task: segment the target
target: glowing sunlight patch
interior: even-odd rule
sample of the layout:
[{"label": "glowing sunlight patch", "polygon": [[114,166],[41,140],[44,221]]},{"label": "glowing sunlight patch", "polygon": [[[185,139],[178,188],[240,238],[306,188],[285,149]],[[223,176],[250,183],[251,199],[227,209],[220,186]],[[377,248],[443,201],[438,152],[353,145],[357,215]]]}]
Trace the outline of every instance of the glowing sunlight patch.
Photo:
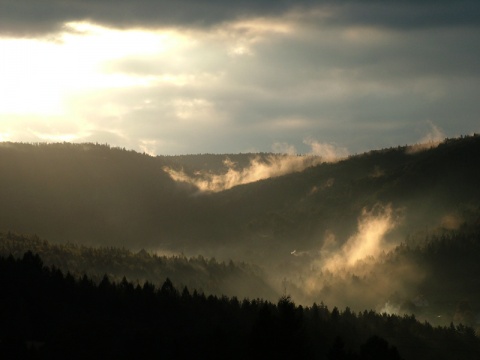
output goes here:
[{"label": "glowing sunlight patch", "polygon": [[0,142],[2,142],[9,141],[10,135],[9,133],[0,133]]},{"label": "glowing sunlight patch", "polygon": [[41,140],[47,142],[70,142],[75,141],[78,137],[78,135],[74,134],[45,134],[41,133],[33,132],[34,135]]},{"label": "glowing sunlight patch", "polygon": [[131,55],[142,55],[159,54],[174,48],[181,39],[172,33],[159,33],[136,30],[132,31],[113,30],[87,23],[70,23],[65,26],[66,32],[60,34],[56,42],[31,39],[0,39],[2,54],[0,61],[0,114],[21,114],[56,115],[69,113],[67,98],[89,90],[137,86],[148,86],[154,79],[109,72],[106,65],[109,61]]}]

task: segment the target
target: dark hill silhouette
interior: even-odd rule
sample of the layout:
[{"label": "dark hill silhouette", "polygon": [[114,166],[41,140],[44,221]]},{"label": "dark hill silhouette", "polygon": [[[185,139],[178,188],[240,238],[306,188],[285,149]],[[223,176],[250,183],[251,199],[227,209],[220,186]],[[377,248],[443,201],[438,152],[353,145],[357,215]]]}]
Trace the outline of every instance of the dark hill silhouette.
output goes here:
[{"label": "dark hill silhouette", "polygon": [[31,251],[41,256],[45,264],[80,278],[85,274],[99,283],[106,274],[111,281],[120,282],[125,278],[129,281],[143,285],[146,281],[159,287],[167,277],[181,290],[184,286],[203,292],[207,295],[225,296],[235,296],[239,298],[261,298],[267,300],[276,300],[279,295],[265,280],[265,274],[258,266],[230,261],[226,263],[200,256],[191,258],[181,255],[163,255],[151,254],[143,249],[135,253],[125,248],[111,247],[92,247],[82,246],[70,243],[64,244],[53,244],[36,236],[27,236],[10,233],[0,234],[0,256],[21,258],[25,252]]},{"label": "dark hill silhouette", "polygon": [[0,145],[0,165],[2,175],[0,181],[0,201],[7,206],[2,207],[0,228],[15,230],[22,232],[43,234],[58,242],[73,241],[79,243],[129,245],[136,247],[154,239],[162,239],[163,225],[171,220],[173,214],[178,215],[178,204],[185,205],[187,190],[184,186],[177,184],[164,172],[156,159],[148,156],[103,145],[86,144],[78,145],[65,143],[61,144],[7,144]]},{"label": "dark hill silhouette", "polygon": [[232,214],[228,220],[229,228],[240,229],[238,239],[250,239],[250,245],[265,243],[265,252],[270,253],[272,248],[288,255],[292,249],[309,249],[318,245],[319,238],[323,238],[326,230],[332,231],[340,242],[345,241],[356,229],[359,215],[364,208],[371,208],[378,204],[391,204],[393,208],[401,210],[402,220],[393,233],[401,238],[421,230],[442,227],[442,219],[453,214],[462,222],[474,221],[480,217],[480,140],[480,136],[457,139],[447,140],[435,148],[410,154],[407,147],[401,147],[370,152],[335,163],[324,164],[308,168],[304,171],[233,188],[211,196],[208,208],[219,209],[214,217],[227,213]]},{"label": "dark hill silhouette", "polygon": [[[303,171],[235,187],[225,191],[200,195],[193,185],[173,181],[163,169],[167,167],[186,167],[193,174],[196,170],[219,171],[222,157],[214,155],[155,157],[97,144],[29,144],[1,143],[0,150],[0,230],[24,233],[36,233],[55,242],[76,242],[84,244],[125,246],[135,250],[142,248],[175,250],[191,254],[203,253],[209,255],[266,260],[265,256],[289,255],[293,249],[308,249],[317,245],[327,230],[335,233],[338,241],[343,242],[356,230],[357,220],[362,210],[380,203],[403,211],[403,221],[394,231],[402,236],[424,229],[439,227],[443,217],[455,213],[464,221],[465,213],[477,213],[480,200],[480,136],[447,140],[435,148],[409,154],[406,147],[379,150],[352,157],[337,163],[327,163],[307,168]],[[253,154],[243,154],[234,158],[240,168],[246,167]]]},{"label": "dark hill silhouette", "polygon": [[341,311],[336,307],[330,310],[323,304],[306,307],[298,306],[287,296],[282,296],[276,304],[260,300],[239,300],[235,298],[207,296],[186,288],[178,292],[168,278],[160,288],[149,284],[135,285],[125,280],[117,283],[104,278],[98,285],[86,276],[78,279],[57,269],[45,267],[40,256],[27,251],[21,259],[0,257],[0,277],[3,293],[0,299],[0,357],[8,359],[16,358],[25,359],[139,359],[159,358],[178,359],[251,359],[264,358],[287,359],[381,359],[385,360],[416,359],[478,359],[480,352],[480,342],[471,328],[463,326],[433,327],[427,323],[420,323],[412,316],[381,315],[372,311],[354,312],[347,308]]}]

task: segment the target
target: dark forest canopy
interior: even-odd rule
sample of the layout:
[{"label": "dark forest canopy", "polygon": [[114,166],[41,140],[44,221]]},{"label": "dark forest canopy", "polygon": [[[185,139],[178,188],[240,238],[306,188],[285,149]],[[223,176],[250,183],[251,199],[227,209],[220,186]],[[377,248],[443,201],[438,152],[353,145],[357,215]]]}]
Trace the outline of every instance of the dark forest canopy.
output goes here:
[{"label": "dark forest canopy", "polygon": [[[478,322],[480,291],[478,275],[480,271],[480,224],[431,236],[421,242],[417,239],[409,239],[389,252],[365,261],[347,272],[317,272],[308,268],[293,269],[283,281],[284,290],[276,290],[265,268],[231,261],[227,263],[205,258],[201,256],[190,258],[183,255],[159,256],[142,250],[136,253],[124,248],[95,248],[72,244],[51,244],[35,235],[27,236],[10,233],[0,235],[0,255],[21,258],[27,250],[40,254],[46,265],[55,267],[80,278],[85,273],[98,284],[106,274],[111,281],[120,282],[123,278],[136,284],[151,283],[158,286],[168,277],[179,291],[185,286],[201,291],[208,295],[262,298],[271,301],[276,300],[282,291],[288,291],[295,300],[305,305],[321,301],[330,306],[350,307],[358,311],[365,308],[372,308],[381,313],[411,314],[434,325],[463,324],[479,330]],[[305,278],[316,277],[317,289],[305,297]],[[310,259],[305,256],[298,259],[308,264]]]},{"label": "dark forest canopy", "polygon": [[259,298],[274,300],[280,295],[265,281],[265,274],[259,267],[241,262],[220,262],[212,258],[205,258],[201,255],[194,257],[187,257],[181,254],[175,255],[162,255],[152,254],[144,250],[133,252],[125,248],[111,247],[90,247],[70,243],[64,244],[53,244],[35,235],[28,236],[16,234],[10,232],[5,234],[0,233],[0,254],[6,257],[11,255],[17,258],[22,258],[23,254],[29,251],[39,255],[47,266],[53,266],[76,277],[80,277],[86,274],[94,281],[100,282],[106,274],[111,281],[119,282],[124,278],[131,282],[143,285],[146,281],[158,286],[168,277],[178,290],[185,286],[203,292],[208,295],[226,296],[236,296],[240,298]]},{"label": "dark forest canopy", "polygon": [[77,358],[192,358],[244,359],[248,358],[345,359],[453,359],[477,359],[480,354],[480,342],[471,328],[463,326],[433,327],[427,323],[420,323],[412,316],[400,316],[373,313],[373,311],[353,312],[348,308],[330,310],[323,304],[306,307],[296,306],[288,296],[282,296],[276,304],[260,300],[239,300],[235,298],[208,296],[185,288],[179,293],[167,278],[160,288],[151,284],[135,285],[125,280],[113,282],[106,277],[97,285],[86,276],[77,279],[54,268],[45,267],[39,255],[28,252],[20,259],[0,257],[0,277],[3,295],[0,299],[0,353],[6,358],[38,359]]}]

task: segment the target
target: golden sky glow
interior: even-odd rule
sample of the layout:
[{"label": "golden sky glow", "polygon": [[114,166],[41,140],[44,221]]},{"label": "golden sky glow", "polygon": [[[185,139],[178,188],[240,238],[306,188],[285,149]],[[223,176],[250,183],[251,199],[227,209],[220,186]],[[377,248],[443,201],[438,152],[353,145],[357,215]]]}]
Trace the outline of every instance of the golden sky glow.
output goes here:
[{"label": "golden sky glow", "polygon": [[109,72],[106,64],[110,61],[132,55],[140,56],[157,55],[175,48],[177,40],[173,34],[142,31],[122,31],[109,29],[86,23],[72,23],[67,25],[68,32],[61,34],[58,39],[51,40],[19,39],[0,39],[0,44],[3,53],[0,70],[0,93],[3,100],[0,104],[0,114],[11,114],[68,115],[68,98],[76,96],[83,91],[138,86],[148,86],[150,78]]},{"label": "golden sky glow", "polygon": [[[401,144],[414,144],[434,131],[453,136],[480,131],[478,94],[480,74],[472,51],[480,39],[478,28],[445,24],[439,27],[433,18],[418,26],[409,19],[403,23],[387,9],[367,8],[373,11],[368,21],[356,15],[356,7],[319,6],[309,9],[301,6],[283,9],[278,3],[244,12],[241,6],[210,5],[219,8],[218,18],[201,6],[171,12],[171,18],[163,13],[153,17],[146,9],[156,13],[163,4],[142,0],[146,8],[125,18],[126,9],[105,13],[103,0],[88,6],[78,2],[72,3],[70,16],[56,10],[53,2],[46,0],[50,18],[38,22],[28,7],[15,9],[0,25],[0,141],[64,141],[108,143],[154,154],[213,153],[272,151],[279,144],[296,153],[310,153],[314,142],[322,149],[340,149],[345,154]],[[405,4],[406,15],[415,11]]]}]

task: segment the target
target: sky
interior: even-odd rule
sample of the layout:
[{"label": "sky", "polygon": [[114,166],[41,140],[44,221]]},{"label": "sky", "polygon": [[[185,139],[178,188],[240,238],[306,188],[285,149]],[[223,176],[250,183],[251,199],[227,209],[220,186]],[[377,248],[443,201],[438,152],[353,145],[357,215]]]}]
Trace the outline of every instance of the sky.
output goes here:
[{"label": "sky", "polygon": [[41,142],[97,142],[153,154],[276,152],[322,154],[325,149],[344,155],[446,137],[480,133],[480,2],[476,0],[365,1],[329,0],[241,0],[233,2],[214,0],[0,0],[0,141]]}]

